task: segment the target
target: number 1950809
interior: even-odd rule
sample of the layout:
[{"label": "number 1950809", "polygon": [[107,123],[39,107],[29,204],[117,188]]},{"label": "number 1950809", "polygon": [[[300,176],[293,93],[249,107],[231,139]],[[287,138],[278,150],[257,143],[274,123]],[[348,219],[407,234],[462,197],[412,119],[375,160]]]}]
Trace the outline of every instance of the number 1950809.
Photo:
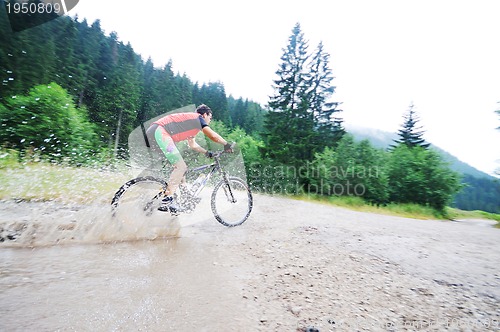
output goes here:
[{"label": "number 1950809", "polygon": [[60,3],[14,3],[7,2],[5,3],[7,14],[49,14],[53,13],[58,14],[64,14],[64,10]]}]

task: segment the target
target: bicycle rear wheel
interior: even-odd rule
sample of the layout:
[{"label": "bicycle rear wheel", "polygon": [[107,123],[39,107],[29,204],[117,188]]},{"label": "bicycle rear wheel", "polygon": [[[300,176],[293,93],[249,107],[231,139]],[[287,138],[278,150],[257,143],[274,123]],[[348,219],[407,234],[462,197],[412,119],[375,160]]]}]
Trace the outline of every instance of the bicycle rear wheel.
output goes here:
[{"label": "bicycle rear wheel", "polygon": [[247,220],[251,212],[253,205],[253,201],[252,194],[247,184],[241,179],[237,177],[229,177],[227,183],[224,179],[216,184],[212,193],[211,202],[212,211],[217,221],[225,226],[232,227],[240,225]]},{"label": "bicycle rear wheel", "polygon": [[136,215],[149,216],[156,210],[160,203],[163,193],[167,186],[166,182],[157,178],[147,176],[133,179],[125,183],[115,194],[111,202],[113,214],[114,217],[119,213],[123,213],[128,215],[132,214]]}]

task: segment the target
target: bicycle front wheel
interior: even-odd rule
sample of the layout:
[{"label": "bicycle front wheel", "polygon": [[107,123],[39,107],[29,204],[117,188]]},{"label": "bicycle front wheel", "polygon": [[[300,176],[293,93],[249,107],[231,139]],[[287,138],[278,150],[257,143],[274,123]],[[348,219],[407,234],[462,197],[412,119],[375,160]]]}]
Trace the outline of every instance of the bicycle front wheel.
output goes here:
[{"label": "bicycle front wheel", "polygon": [[225,226],[232,227],[240,225],[247,220],[251,212],[253,205],[253,201],[252,194],[247,184],[241,179],[237,177],[229,177],[227,183],[224,179],[216,184],[211,197],[211,203],[212,211],[217,221]]},{"label": "bicycle front wheel", "polygon": [[113,216],[116,216],[118,213],[128,215],[135,215],[150,216],[159,205],[163,193],[167,186],[166,182],[157,178],[147,176],[133,179],[124,184],[115,194],[111,203],[113,211]]}]

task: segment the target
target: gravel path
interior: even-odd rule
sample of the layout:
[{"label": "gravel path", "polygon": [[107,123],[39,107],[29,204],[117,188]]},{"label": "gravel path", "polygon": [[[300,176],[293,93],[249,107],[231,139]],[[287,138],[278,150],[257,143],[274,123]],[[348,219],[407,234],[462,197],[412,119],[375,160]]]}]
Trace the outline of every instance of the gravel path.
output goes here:
[{"label": "gravel path", "polygon": [[[249,220],[243,226],[232,228],[223,227],[210,218],[199,215],[179,217],[167,233],[179,233],[181,238],[206,247],[209,254],[197,253],[196,259],[211,262],[205,265],[202,273],[225,272],[224,282],[230,290],[235,311],[226,313],[231,322],[241,321],[237,328],[242,331],[412,331],[498,331],[500,318],[500,230],[492,227],[492,223],[480,220],[455,221],[417,220],[359,212],[318,204],[275,197],[255,195],[255,208]],[[81,242],[92,242],[103,238],[88,226],[103,216],[101,212],[86,220],[86,227],[81,226],[81,207],[46,207],[44,203],[33,209],[32,203],[1,202],[0,207],[0,228],[3,246],[27,245]],[[58,226],[38,233],[45,234],[45,243],[38,243],[36,232],[27,237],[21,233],[33,228],[33,220],[42,225],[51,222]],[[220,327],[222,315],[213,315],[214,326]],[[215,331],[205,320],[202,330]],[[81,234],[85,229],[94,234],[94,238]],[[220,292],[227,287],[222,284]]]}]

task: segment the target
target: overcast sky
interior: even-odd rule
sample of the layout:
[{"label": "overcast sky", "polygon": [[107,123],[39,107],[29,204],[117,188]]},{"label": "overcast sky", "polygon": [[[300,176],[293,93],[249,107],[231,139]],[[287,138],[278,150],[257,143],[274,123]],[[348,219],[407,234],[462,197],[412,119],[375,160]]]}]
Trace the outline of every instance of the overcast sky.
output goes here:
[{"label": "overcast sky", "polygon": [[299,21],[311,52],[321,40],[331,57],[330,64],[335,78],[333,83],[336,87],[335,100],[341,102],[346,126],[364,126],[394,132],[400,128],[404,113],[412,102],[426,132],[424,138],[471,165],[490,174],[500,165],[500,131],[494,129],[500,125],[500,117],[493,112],[500,108],[500,0],[329,0],[325,1],[267,0],[240,1],[228,0],[147,0],[132,2],[116,0],[82,0],[69,14],[92,22],[98,18],[106,34],[115,31],[121,41],[130,42],[136,52],[146,60],[150,56],[157,68],[172,60],[174,71],[187,74],[195,83],[222,81],[228,94],[251,99],[265,105],[273,91],[271,86],[283,52],[294,25]]}]

